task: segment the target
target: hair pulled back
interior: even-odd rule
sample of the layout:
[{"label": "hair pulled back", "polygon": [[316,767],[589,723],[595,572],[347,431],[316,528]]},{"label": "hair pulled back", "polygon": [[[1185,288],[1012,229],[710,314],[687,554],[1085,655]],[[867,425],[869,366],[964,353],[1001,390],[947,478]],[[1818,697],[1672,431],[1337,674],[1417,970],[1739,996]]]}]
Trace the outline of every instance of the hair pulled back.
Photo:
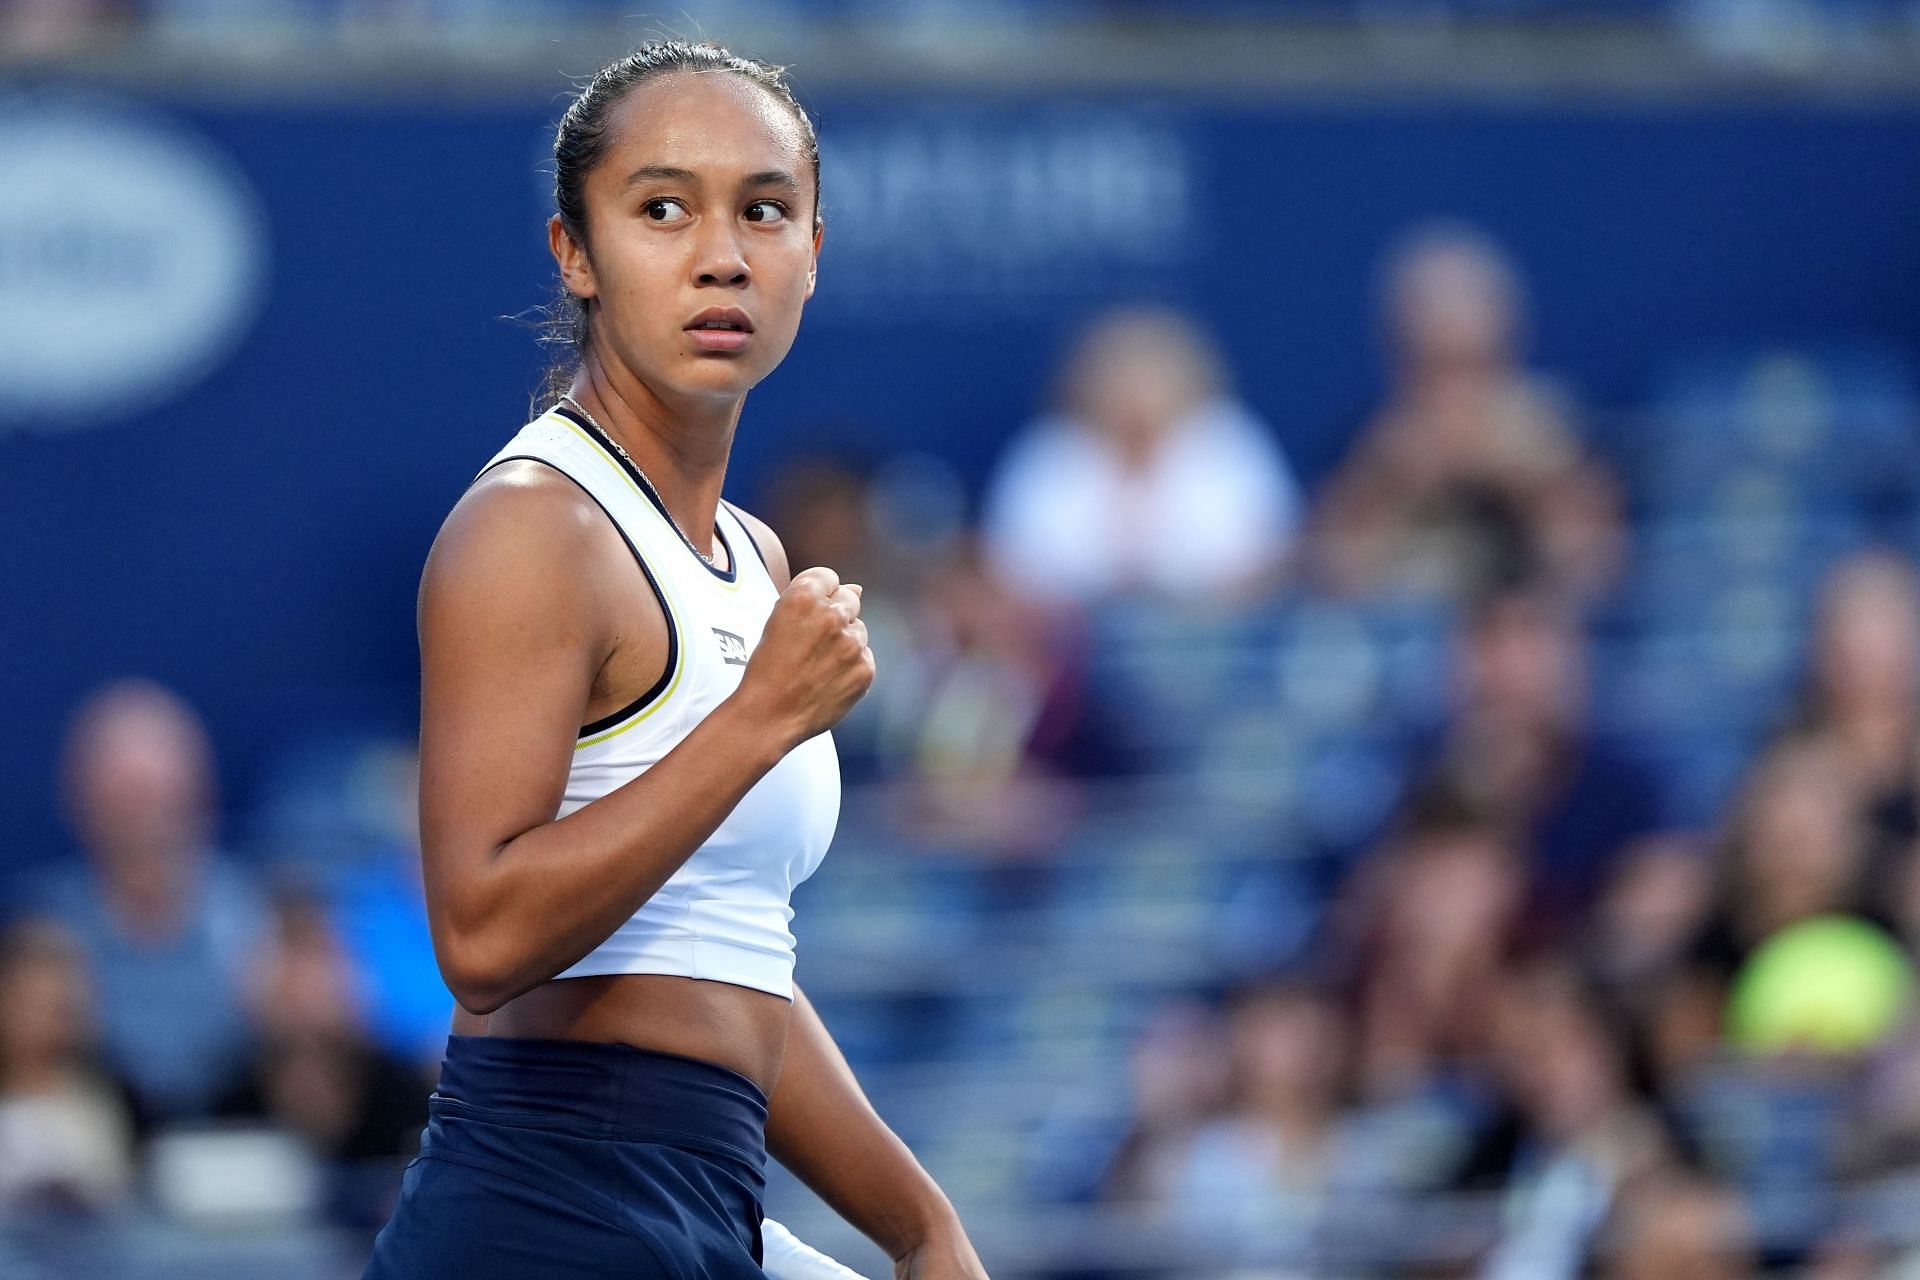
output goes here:
[{"label": "hair pulled back", "polygon": [[[554,145],[554,203],[564,230],[583,247],[589,242],[585,186],[588,176],[601,161],[610,142],[606,132],[613,110],[633,89],[650,80],[673,72],[715,72],[739,75],[766,91],[790,111],[800,128],[805,152],[814,180],[814,220],[819,223],[819,150],[815,127],[786,80],[785,68],[735,54],[716,44],[665,40],[648,42],[599,70],[570,104],[557,127]],[[561,349],[544,378],[541,397],[549,405],[568,388],[580,358],[589,347],[590,300],[575,296],[562,285],[544,326],[543,340]]]}]

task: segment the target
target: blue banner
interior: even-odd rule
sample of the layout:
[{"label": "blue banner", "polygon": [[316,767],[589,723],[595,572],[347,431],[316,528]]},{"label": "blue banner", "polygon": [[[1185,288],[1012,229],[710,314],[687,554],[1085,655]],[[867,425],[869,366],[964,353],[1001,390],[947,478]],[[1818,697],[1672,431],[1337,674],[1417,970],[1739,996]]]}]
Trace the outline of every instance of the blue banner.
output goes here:
[{"label": "blue banner", "polygon": [[[244,806],[260,765],[277,744],[336,722],[374,720],[410,732],[415,696],[413,589],[434,528],[474,471],[524,418],[544,360],[527,315],[551,294],[541,157],[560,98],[509,106],[156,104],[61,88],[0,97],[0,575],[8,590],[0,618],[0,803],[18,859],[58,852],[54,757],[64,718],[87,689],[116,674],[148,674],[176,686],[211,716],[231,803]],[[1714,344],[1867,335],[1920,345],[1920,113],[1903,108],[1400,105],[1244,107],[1185,101],[840,98],[821,101],[827,229],[818,296],[789,361],[748,403],[731,488],[750,507],[780,460],[811,452],[935,454],[977,486],[1002,442],[1043,400],[1056,359],[1089,314],[1115,300],[1161,298],[1193,309],[1309,481],[1325,472],[1379,386],[1377,258],[1410,223],[1439,214],[1476,222],[1512,249],[1532,288],[1538,360],[1603,408],[1634,404],[1675,355]]]}]

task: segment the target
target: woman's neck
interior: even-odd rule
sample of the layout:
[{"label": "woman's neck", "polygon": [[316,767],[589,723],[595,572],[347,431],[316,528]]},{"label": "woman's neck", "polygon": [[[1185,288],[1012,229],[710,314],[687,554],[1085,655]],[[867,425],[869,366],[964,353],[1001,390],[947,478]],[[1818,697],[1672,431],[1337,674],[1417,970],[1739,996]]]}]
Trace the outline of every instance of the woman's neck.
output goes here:
[{"label": "woman's neck", "polygon": [[713,532],[733,439],[744,400],[671,403],[636,378],[617,376],[589,355],[567,393],[627,454],[652,484],[676,524],[703,555],[713,552]]}]

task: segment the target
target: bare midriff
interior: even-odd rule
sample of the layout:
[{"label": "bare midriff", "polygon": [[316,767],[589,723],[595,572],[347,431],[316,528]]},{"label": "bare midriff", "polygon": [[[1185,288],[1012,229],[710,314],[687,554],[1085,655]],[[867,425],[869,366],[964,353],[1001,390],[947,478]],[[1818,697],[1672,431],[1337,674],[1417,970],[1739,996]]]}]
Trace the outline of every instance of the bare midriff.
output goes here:
[{"label": "bare midriff", "polygon": [[621,1044],[708,1061],[735,1071],[770,1094],[782,1063],[792,1003],[783,997],[732,984],[670,975],[626,974],[549,981],[508,1002],[489,1016],[486,1035],[533,1039],[565,1039]]}]

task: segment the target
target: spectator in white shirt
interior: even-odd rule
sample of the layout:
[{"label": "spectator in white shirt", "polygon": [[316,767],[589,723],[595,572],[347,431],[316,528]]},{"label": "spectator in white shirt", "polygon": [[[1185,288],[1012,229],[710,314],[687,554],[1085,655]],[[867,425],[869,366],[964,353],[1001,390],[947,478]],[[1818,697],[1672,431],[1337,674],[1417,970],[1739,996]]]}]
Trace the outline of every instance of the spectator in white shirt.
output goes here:
[{"label": "spectator in white shirt", "polygon": [[985,520],[990,555],[996,569],[1021,593],[1048,602],[1085,603],[1118,594],[1140,593],[1184,599],[1232,597],[1271,576],[1289,552],[1300,518],[1300,489],[1269,427],[1232,396],[1224,368],[1190,319],[1162,309],[1123,309],[1096,321],[1066,365],[1058,409],[1034,422],[1013,442],[990,485]]}]

